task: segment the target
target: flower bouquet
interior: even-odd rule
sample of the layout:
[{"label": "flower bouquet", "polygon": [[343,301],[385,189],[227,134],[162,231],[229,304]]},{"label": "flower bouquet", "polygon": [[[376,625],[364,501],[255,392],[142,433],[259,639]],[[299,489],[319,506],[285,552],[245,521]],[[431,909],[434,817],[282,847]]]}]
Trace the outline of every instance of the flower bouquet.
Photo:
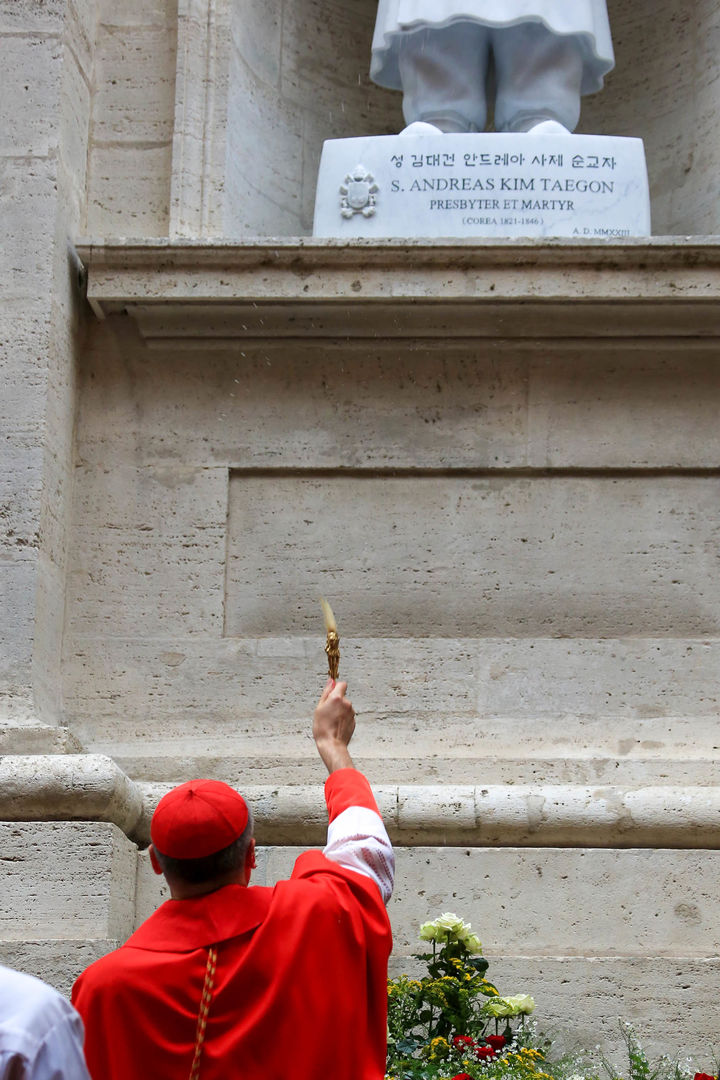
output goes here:
[{"label": "flower bouquet", "polygon": [[480,1077],[495,1080],[512,1074],[520,1080],[542,1080],[550,1076],[540,1068],[544,1059],[543,1048],[531,1045],[530,1031],[525,1026],[525,1018],[535,1010],[533,998],[525,994],[502,996],[485,975],[489,965],[483,956],[481,942],[470,926],[453,913],[446,913],[420,927],[420,939],[431,944],[432,951],[417,956],[426,963],[428,974],[418,980],[403,976],[388,983],[388,1079],[399,1080],[473,1080]]},{"label": "flower bouquet", "polygon": [[[415,980],[404,975],[388,982],[388,1051],[386,1080],[622,1080],[616,1068],[597,1052],[578,1052],[550,1062],[548,1056],[550,1045],[526,1019],[535,1009],[534,999],[526,994],[503,996],[486,977],[488,962],[482,955],[482,945],[470,925],[450,912],[420,927],[420,938],[433,949],[416,957],[426,963],[427,975]],[[690,1059],[681,1062],[665,1057],[651,1063],[630,1024],[620,1023],[628,1058],[627,1080],[719,1080],[717,1061],[712,1074],[695,1072]]]}]

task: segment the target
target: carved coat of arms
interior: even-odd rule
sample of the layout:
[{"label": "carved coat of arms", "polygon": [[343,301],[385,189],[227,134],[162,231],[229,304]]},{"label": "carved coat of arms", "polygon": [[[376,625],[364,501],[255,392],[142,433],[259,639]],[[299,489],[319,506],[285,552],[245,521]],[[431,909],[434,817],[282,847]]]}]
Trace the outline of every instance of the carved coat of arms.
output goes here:
[{"label": "carved coat of arms", "polygon": [[366,218],[376,214],[376,200],[375,196],[379,189],[372,175],[359,163],[352,172],[347,174],[339,189],[341,196],[341,215],[345,218],[351,218],[354,214],[360,213]]}]

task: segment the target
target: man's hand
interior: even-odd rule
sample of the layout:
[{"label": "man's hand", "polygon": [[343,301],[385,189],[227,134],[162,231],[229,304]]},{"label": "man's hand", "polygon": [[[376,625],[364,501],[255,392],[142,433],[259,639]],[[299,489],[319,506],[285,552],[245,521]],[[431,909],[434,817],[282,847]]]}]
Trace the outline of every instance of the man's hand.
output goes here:
[{"label": "man's hand", "polygon": [[348,749],[355,727],[355,715],[351,702],[345,696],[347,683],[328,680],[314,713],[313,722],[313,735],[320,755],[330,773],[342,768],[354,767]]}]

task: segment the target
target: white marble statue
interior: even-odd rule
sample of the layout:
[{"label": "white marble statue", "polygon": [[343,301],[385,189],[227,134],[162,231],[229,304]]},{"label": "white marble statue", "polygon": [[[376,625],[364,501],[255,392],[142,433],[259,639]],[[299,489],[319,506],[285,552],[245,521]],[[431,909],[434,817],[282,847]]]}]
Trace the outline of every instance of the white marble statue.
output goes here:
[{"label": "white marble statue", "polygon": [[483,131],[486,125],[488,64],[492,54],[495,74],[494,122],[496,131],[570,134],[579,122],[581,95],[598,91],[615,61],[605,0],[380,0],[372,50],[371,78],[381,86],[403,90],[403,110],[409,134]]}]

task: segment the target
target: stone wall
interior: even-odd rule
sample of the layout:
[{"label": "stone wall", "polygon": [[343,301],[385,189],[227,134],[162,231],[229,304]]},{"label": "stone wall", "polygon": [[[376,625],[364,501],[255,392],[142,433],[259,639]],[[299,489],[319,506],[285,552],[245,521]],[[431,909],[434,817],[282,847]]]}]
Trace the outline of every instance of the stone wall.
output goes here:
[{"label": "stone wall", "polygon": [[87,235],[166,236],[169,228],[174,119],[178,0],[98,0],[95,42],[95,93],[93,103],[93,122],[87,149],[88,160]]},{"label": "stone wall", "polygon": [[74,411],[74,359],[77,346],[78,265],[69,243],[84,224],[87,149],[95,30],[93,4],[78,0],[41,5],[14,1],[0,4],[0,34],[5,70],[0,143],[0,206],[4,235],[0,251],[0,277],[3,294],[2,330],[4,381],[0,519],[1,568],[0,579],[5,616],[0,631],[0,722],[16,724],[57,723],[59,708],[59,659],[62,630]]},{"label": "stone wall", "polygon": [[138,779],[175,780],[207,761],[233,779],[257,768],[279,783],[291,757],[294,777],[321,776],[304,732],[324,663],[318,595],[331,596],[343,635],[343,664],[361,720],[356,752],[378,781],[495,782],[709,782],[715,762],[717,604],[714,594],[718,376],[712,341],[685,346],[636,341],[423,343],[266,340],[229,347],[144,347],[122,317],[98,325],[82,369],[72,563],[68,595],[64,697],[67,721],[87,747],[111,754]]}]

